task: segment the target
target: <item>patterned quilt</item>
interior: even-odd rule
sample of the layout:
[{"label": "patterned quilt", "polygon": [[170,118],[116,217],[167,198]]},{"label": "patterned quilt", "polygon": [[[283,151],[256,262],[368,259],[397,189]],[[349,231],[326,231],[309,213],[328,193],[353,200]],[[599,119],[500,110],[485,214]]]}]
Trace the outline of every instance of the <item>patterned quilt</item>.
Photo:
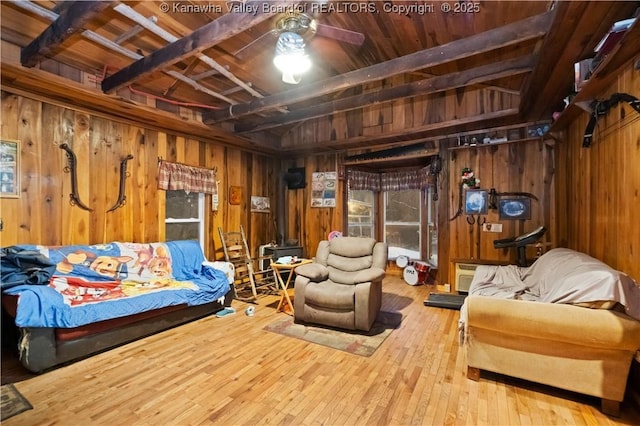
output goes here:
[{"label": "patterned quilt", "polygon": [[21,285],[7,289],[5,293],[19,296],[16,324],[22,327],[74,327],[94,322],[178,304],[197,305],[217,300],[223,297],[229,289],[229,280],[225,272],[212,267],[206,260],[198,243],[194,241],[176,241],[164,243],[123,243],[117,242],[95,245],[51,247],[37,246],[19,246],[26,249],[37,250],[49,259],[56,267],[48,285]]}]

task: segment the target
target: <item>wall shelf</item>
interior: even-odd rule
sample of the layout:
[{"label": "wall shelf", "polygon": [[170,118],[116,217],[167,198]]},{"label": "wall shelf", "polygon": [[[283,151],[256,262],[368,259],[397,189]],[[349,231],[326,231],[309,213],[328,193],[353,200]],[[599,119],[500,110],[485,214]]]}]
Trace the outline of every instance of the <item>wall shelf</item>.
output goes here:
[{"label": "wall shelf", "polygon": [[448,148],[449,151],[461,150],[465,149],[484,148],[495,146],[510,144],[519,143],[523,143],[531,141],[539,141],[542,137],[532,137],[530,138],[525,138],[500,142],[484,144],[470,145],[459,146],[453,147]]},{"label": "wall shelf", "polygon": [[565,128],[582,113],[585,109],[579,105],[589,104],[610,85],[615,78],[619,69],[629,61],[638,55],[640,43],[640,19],[636,19],[620,41],[605,58],[596,69],[593,74],[585,83],[557,120],[551,126],[550,133],[559,131]]}]

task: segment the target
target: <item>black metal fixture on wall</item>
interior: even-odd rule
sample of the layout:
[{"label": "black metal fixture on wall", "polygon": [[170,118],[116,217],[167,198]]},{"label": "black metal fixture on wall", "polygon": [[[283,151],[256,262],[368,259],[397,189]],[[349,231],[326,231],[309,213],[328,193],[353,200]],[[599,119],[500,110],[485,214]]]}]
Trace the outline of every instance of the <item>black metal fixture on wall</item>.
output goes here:
[{"label": "black metal fixture on wall", "polygon": [[305,174],[305,167],[299,168],[289,168],[287,172],[284,176],[284,179],[287,184],[288,189],[302,189],[306,187]]},{"label": "black metal fixture on wall", "polygon": [[593,134],[599,117],[606,115],[611,108],[622,102],[627,102],[636,112],[640,113],[640,100],[634,96],[626,93],[614,93],[609,99],[600,101],[596,100],[592,102],[592,113],[591,118],[585,130],[582,146],[586,148],[590,147],[593,141]]}]

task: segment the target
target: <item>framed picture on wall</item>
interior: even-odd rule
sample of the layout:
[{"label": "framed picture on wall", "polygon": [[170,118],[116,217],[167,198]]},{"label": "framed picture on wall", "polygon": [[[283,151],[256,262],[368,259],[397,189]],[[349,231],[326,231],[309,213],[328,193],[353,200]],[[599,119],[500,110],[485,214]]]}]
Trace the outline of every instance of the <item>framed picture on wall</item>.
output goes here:
[{"label": "framed picture on wall", "polygon": [[488,192],[485,190],[467,190],[465,194],[465,214],[470,215],[483,215],[487,214],[488,206]]},{"label": "framed picture on wall", "polygon": [[10,140],[0,140],[0,197],[7,198],[20,198],[20,141]]},{"label": "framed picture on wall", "polygon": [[268,213],[270,212],[270,199],[267,197],[255,196],[251,196],[251,212]]},{"label": "framed picture on wall", "polygon": [[229,204],[234,205],[240,205],[242,202],[242,187],[238,186],[230,186],[229,191]]},{"label": "framed picture on wall", "polygon": [[499,202],[499,220],[529,220],[531,217],[531,198],[522,197],[524,198],[500,199]]}]

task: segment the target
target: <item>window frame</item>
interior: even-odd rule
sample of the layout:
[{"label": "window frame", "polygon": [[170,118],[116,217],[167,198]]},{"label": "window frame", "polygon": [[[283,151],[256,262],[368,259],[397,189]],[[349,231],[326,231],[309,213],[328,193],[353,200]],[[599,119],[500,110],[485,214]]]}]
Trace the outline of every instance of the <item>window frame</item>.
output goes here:
[{"label": "window frame", "polygon": [[[372,190],[352,190],[347,187],[346,220],[346,230],[345,235],[350,236],[350,230],[352,226],[350,221],[349,220],[350,215],[349,212],[349,203],[351,202],[351,198],[350,198],[352,191],[367,191],[372,193],[372,203],[371,208],[372,212],[371,216],[372,222],[368,224],[371,231],[371,235],[374,239],[377,232],[376,222],[378,211],[377,201],[378,197],[377,192]],[[354,226],[361,225],[363,224],[360,223],[352,225]]]},{"label": "window frame", "polygon": [[[425,206],[423,206],[424,202],[424,191],[419,189],[415,189],[411,190],[400,190],[403,191],[417,191],[419,198],[418,206],[419,210],[418,215],[419,219],[418,222],[407,222],[387,221],[387,201],[388,193],[397,192],[401,191],[382,191],[380,192],[382,200],[381,201],[384,207],[380,213],[382,225],[382,233],[385,242],[389,245],[387,241],[387,234],[386,230],[388,225],[405,225],[412,226],[418,224],[419,245],[418,250],[418,257],[421,258],[424,252],[424,244],[422,234],[423,236]],[[397,257],[388,256],[388,260],[395,260]]]},{"label": "window frame", "polygon": [[[438,218],[439,210],[438,201],[432,199],[436,190],[432,185],[427,188],[419,190],[421,199],[420,204],[421,208],[420,217],[420,258],[427,261],[437,268],[438,265]],[[373,222],[372,226],[373,234],[373,238],[378,239],[380,235],[385,235],[385,217],[384,191],[372,191],[374,200],[373,203]],[[343,215],[345,227],[344,234],[349,236],[349,188],[345,184],[345,197],[346,201]],[[394,260],[390,256],[388,260]]]},{"label": "window frame", "polygon": [[[205,205],[205,193],[198,193],[198,217],[186,218],[168,218],[166,212],[166,207],[165,210],[165,237],[167,229],[166,228],[167,224],[188,223],[199,223],[198,236],[198,241],[204,254],[204,251],[206,218]],[[182,190],[167,190],[165,194],[165,205],[166,203],[167,194],[169,191],[176,192],[183,191],[186,195],[186,191]]]}]

